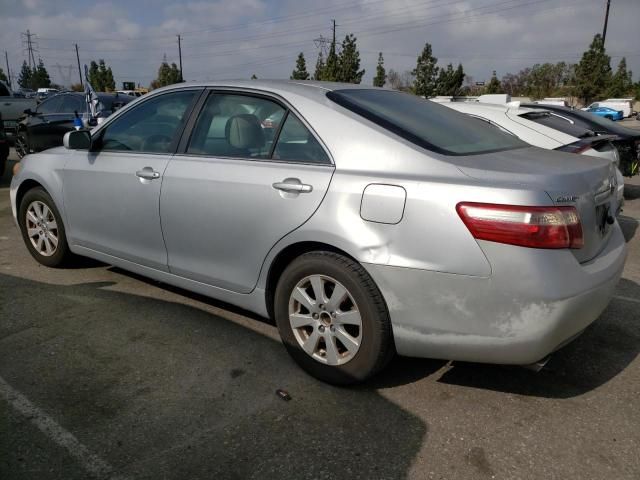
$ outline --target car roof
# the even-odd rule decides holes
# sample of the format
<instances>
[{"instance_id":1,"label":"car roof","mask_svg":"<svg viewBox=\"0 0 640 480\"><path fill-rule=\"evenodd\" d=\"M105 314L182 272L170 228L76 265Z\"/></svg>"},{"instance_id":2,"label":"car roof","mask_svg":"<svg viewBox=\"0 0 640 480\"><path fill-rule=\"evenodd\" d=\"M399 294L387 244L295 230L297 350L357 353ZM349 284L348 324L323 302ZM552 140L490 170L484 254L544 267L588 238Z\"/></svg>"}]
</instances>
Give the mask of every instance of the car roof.
<instances>
[{"instance_id":1,"label":"car roof","mask_svg":"<svg viewBox=\"0 0 640 480\"><path fill-rule=\"evenodd\" d=\"M189 87L216 88L229 88L252 89L264 91L279 94L291 93L318 100L324 100L326 97L326 93L330 91L352 89L376 89L390 91L394 90L362 85L334 82L311 81L293 80L236 80L205 82L186 82L172 85L155 90L151 93Z\"/></svg>"}]
</instances>

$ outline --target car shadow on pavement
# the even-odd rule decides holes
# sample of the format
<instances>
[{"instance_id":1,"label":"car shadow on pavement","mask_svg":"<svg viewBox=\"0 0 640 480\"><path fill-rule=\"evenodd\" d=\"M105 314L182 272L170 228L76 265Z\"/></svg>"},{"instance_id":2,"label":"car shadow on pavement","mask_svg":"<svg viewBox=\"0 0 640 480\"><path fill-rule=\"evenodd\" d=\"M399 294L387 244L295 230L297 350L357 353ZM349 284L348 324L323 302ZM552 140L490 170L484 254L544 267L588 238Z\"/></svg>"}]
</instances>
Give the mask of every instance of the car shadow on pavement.
<instances>
[{"instance_id":1,"label":"car shadow on pavement","mask_svg":"<svg viewBox=\"0 0 640 480\"><path fill-rule=\"evenodd\" d=\"M623 215L618 216L618 221L622 230L626 242L628 243L634 236L638 227L638 222L635 218Z\"/></svg>"},{"instance_id":2,"label":"car shadow on pavement","mask_svg":"<svg viewBox=\"0 0 640 480\"><path fill-rule=\"evenodd\" d=\"M444 383L545 398L568 398L582 395L599 387L611 380L624 370L640 354L640 331L638 327L638 309L640 298L640 286L635 282L622 278L616 290L616 295L599 319L586 329L584 333L569 344L552 355L550 361L539 373L520 367L497 366L458 362L454 362L451 368L442 375L439 381Z\"/></svg>"},{"instance_id":3,"label":"car shadow on pavement","mask_svg":"<svg viewBox=\"0 0 640 480\"><path fill-rule=\"evenodd\" d=\"M105 282L61 286L0 274L0 377L83 442L86 447L113 466L116 472L131 478L240 478L405 478L428 432L426 423L374 391L332 387L309 377L295 365L279 342L225 318L188 305L114 290L121 284ZM0 469L1 478L77 478L72 474L73 462L39 463L38 458L52 458L24 450L31 444L29 422L7 422L0 418L0 425L19 425L1 435L0 447L5 453ZM285 389L292 398L287 402L276 394L276 389Z\"/></svg>"}]
</instances>

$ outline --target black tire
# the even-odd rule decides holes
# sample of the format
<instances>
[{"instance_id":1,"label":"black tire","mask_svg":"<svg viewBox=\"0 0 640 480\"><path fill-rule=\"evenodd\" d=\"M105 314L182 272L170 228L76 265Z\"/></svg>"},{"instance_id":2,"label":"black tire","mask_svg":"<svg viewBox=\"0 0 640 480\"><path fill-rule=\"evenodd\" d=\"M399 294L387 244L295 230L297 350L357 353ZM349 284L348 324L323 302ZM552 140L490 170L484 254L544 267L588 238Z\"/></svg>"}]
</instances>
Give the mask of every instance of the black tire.
<instances>
[{"instance_id":1,"label":"black tire","mask_svg":"<svg viewBox=\"0 0 640 480\"><path fill-rule=\"evenodd\" d=\"M66 265L71 260L72 255L67 244L65 228L60 214L50 195L42 187L37 187L28 191L24 196L19 206L18 216L18 220L23 239L28 250L35 260L44 265L50 267L61 267ZM27 229L27 214L29 206L36 201L43 203L50 211L57 225L56 234L58 242L53 254L47 256L37 249L32 243L29 237Z\"/></svg>"},{"instance_id":2,"label":"black tire","mask_svg":"<svg viewBox=\"0 0 640 480\"><path fill-rule=\"evenodd\" d=\"M328 383L339 385L346 385L361 382L379 372L389 361L395 352L390 319L384 298L372 279L362 266L347 257L332 252L318 251L304 254L292 261L283 272L277 285L274 302L275 318L281 338L288 352L303 369L313 376ZM336 280L346 288L357 306L361 319L361 338L359 348L352 358L343 364L331 366L314 359L304 351L295 336L289 320L289 303L293 290L299 282L310 275L321 275L330 277Z\"/></svg>"},{"instance_id":3,"label":"black tire","mask_svg":"<svg viewBox=\"0 0 640 480\"><path fill-rule=\"evenodd\" d=\"M613 120L613 117L610 115L605 115L605 118L611 120Z\"/></svg>"}]
</instances>

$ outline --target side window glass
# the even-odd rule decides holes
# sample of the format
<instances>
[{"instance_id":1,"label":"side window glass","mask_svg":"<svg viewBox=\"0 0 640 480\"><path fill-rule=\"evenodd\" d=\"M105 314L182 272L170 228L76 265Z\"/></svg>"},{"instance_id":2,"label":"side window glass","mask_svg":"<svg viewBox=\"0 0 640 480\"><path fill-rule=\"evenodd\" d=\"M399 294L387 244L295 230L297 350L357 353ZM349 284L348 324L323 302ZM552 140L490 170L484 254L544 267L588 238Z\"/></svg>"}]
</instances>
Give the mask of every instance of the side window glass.
<instances>
[{"instance_id":1,"label":"side window glass","mask_svg":"<svg viewBox=\"0 0 640 480\"><path fill-rule=\"evenodd\" d=\"M214 94L210 95L199 115L189 142L187 153L223 157L254 158L263 159L269 157L274 136L285 114L285 110L277 103L264 98L237 94Z\"/></svg>"},{"instance_id":2,"label":"side window glass","mask_svg":"<svg viewBox=\"0 0 640 480\"><path fill-rule=\"evenodd\" d=\"M73 114L76 110L79 113L85 112L87 108L83 98L77 95L64 95L61 110L62 114L63 113Z\"/></svg>"},{"instance_id":3,"label":"side window glass","mask_svg":"<svg viewBox=\"0 0 640 480\"><path fill-rule=\"evenodd\" d=\"M290 112L287 117L280 133L273 155L273 159L289 161L298 161L308 163L314 163L329 164L330 160L325 151L316 139L306 127L295 115Z\"/></svg>"},{"instance_id":4,"label":"side window glass","mask_svg":"<svg viewBox=\"0 0 640 480\"><path fill-rule=\"evenodd\" d=\"M140 104L127 112L107 127L102 135L100 151L127 151L153 153L167 153L183 122L187 110L197 92L194 89L164 94Z\"/></svg>"},{"instance_id":5,"label":"side window glass","mask_svg":"<svg viewBox=\"0 0 640 480\"><path fill-rule=\"evenodd\" d=\"M62 101L62 96L56 96L41 103L37 108L38 113L46 114L50 114L57 113L59 110L60 105Z\"/></svg>"}]
</instances>

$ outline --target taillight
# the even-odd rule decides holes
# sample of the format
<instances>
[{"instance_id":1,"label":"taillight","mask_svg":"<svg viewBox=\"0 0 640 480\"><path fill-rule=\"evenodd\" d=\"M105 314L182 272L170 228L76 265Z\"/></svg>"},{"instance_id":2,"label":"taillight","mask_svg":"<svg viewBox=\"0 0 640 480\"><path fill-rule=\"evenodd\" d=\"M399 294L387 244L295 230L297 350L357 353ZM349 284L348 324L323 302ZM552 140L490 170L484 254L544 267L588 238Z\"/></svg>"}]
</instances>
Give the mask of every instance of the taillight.
<instances>
[{"instance_id":1,"label":"taillight","mask_svg":"<svg viewBox=\"0 0 640 480\"><path fill-rule=\"evenodd\" d=\"M566 248L580 249L584 245L582 228L579 216L576 208L571 206L550 207L524 206L463 202L456 206L457 212L475 239L535 248L559 249Z\"/></svg>"}]
</instances>

